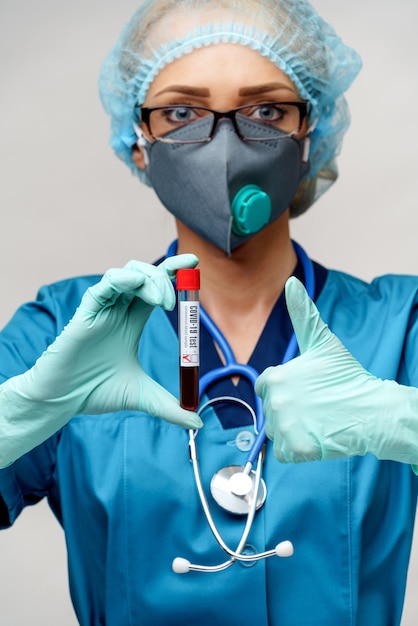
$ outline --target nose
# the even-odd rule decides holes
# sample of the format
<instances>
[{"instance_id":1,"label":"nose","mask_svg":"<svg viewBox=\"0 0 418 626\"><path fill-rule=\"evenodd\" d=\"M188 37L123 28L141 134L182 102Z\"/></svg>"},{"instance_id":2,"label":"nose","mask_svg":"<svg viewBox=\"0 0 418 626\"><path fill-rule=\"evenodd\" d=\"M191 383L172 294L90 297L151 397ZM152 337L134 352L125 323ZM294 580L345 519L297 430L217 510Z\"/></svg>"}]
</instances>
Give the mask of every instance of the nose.
<instances>
[{"instance_id":1,"label":"nose","mask_svg":"<svg viewBox=\"0 0 418 626\"><path fill-rule=\"evenodd\" d=\"M214 112L215 117L211 135L211 139L217 133L222 123L222 125L226 124L235 131L236 135L241 139L242 139L236 124L235 115L235 111L231 110L233 111Z\"/></svg>"}]
</instances>

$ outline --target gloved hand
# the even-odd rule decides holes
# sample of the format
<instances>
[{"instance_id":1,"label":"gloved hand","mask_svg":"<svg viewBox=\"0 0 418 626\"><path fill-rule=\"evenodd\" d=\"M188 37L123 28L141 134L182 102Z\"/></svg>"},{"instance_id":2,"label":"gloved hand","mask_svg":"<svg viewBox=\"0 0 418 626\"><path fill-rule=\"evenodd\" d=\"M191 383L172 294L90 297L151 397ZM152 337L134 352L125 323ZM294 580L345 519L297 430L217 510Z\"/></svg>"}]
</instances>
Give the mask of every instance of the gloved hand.
<instances>
[{"instance_id":1,"label":"gloved hand","mask_svg":"<svg viewBox=\"0 0 418 626\"><path fill-rule=\"evenodd\" d=\"M296 278L292 277L287 281L285 291L287 305L302 355L283 365L267 368L256 381L256 392L263 399L266 418L266 432L268 437L274 441L274 454L280 462L296 462L335 458L373 453L380 459L387 459L413 464L418 462L418 389L400 385L394 381L381 380L367 372L345 348L339 340L322 321L316 307L307 294L303 286Z\"/></svg>"},{"instance_id":2,"label":"gloved hand","mask_svg":"<svg viewBox=\"0 0 418 626\"><path fill-rule=\"evenodd\" d=\"M193 267L199 262L194 255L181 255L166 259L157 267L144 263L132 261L123 268L109 270L98 284L87 290L74 316L59 336L41 356L32 368L25 373L10 379L0 386L0 468L8 464L49 437L66 423L73 415L103 413L121 410L138 410L187 428L199 428L203 424L196 414L182 409L176 399L143 371L138 361L138 344L145 325L155 305L171 310L175 305L175 292L171 282L177 269Z\"/></svg>"}]
</instances>

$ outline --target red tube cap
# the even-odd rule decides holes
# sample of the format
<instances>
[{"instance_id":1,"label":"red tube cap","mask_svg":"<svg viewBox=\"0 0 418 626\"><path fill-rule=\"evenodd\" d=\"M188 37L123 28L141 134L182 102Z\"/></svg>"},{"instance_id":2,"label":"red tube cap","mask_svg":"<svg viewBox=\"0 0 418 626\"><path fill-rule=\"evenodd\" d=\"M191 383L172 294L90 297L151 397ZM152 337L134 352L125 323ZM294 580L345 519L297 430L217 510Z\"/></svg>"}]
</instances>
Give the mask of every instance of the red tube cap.
<instances>
[{"instance_id":1,"label":"red tube cap","mask_svg":"<svg viewBox=\"0 0 418 626\"><path fill-rule=\"evenodd\" d=\"M177 286L177 290L200 290L200 269L179 269L176 274Z\"/></svg>"}]
</instances>

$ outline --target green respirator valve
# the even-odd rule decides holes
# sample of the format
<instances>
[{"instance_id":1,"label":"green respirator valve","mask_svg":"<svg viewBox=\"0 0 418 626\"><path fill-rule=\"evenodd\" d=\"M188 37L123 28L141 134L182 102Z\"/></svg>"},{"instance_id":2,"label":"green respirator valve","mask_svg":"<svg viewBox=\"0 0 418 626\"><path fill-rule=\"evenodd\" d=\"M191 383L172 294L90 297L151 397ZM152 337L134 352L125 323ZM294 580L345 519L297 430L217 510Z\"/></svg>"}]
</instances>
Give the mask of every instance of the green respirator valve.
<instances>
[{"instance_id":1,"label":"green respirator valve","mask_svg":"<svg viewBox=\"0 0 418 626\"><path fill-rule=\"evenodd\" d=\"M232 229L235 234L240 235L247 235L255 233L262 229L270 221L272 207L269 195L256 185L245 185L235 196L231 205L231 211L233 218Z\"/></svg>"}]
</instances>

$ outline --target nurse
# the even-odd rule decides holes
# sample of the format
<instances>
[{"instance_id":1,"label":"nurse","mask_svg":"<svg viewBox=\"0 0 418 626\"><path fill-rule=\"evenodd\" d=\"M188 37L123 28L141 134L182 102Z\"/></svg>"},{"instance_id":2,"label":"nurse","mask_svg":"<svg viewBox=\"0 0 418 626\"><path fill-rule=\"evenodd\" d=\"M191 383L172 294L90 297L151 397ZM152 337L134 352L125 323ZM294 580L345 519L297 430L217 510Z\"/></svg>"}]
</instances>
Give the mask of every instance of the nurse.
<instances>
[{"instance_id":1,"label":"nurse","mask_svg":"<svg viewBox=\"0 0 418 626\"><path fill-rule=\"evenodd\" d=\"M111 146L141 180L152 186L177 223L176 251L152 265L134 261L101 277L80 277L43 288L37 300L22 307L0 335L0 524L7 528L26 505L46 496L66 535L71 596L80 625L268 624L272 626L356 624L395 625L400 623L417 496L417 478L407 463L416 463L413 446L391 456L384 444L372 444L373 428L365 422L391 424L399 413L414 415L412 398L418 384L416 311L418 278L383 277L369 284L313 262L315 306L303 291L307 273L289 234L289 218L305 212L338 177L335 158L350 120L343 94L360 69L361 62L305 0L148 0L136 12L103 66L100 83L102 101L111 118ZM201 272L201 302L227 338L238 362L251 364L261 375L255 387L265 403L268 435L275 441L266 445L264 465L267 499L257 514L245 550L248 555L270 549L285 537L296 545L293 558L246 562L208 576L196 571L181 577L170 569L177 554L212 566L225 557L205 522L193 478L184 428L198 428L202 481L206 489L218 468L243 462L252 433L252 413L227 402L198 415L179 408L177 315L172 280L179 269L198 264ZM247 380L220 380L207 391L209 398L233 396L253 406L254 392ZM229 545L238 545L243 520L214 508L216 522ZM221 358L211 336L202 328L201 374L220 366ZM302 355L280 367L293 332L293 322ZM275 456L283 461L330 458L328 463L279 464ZM337 449L335 430L346 445Z\"/></svg>"}]
</instances>

